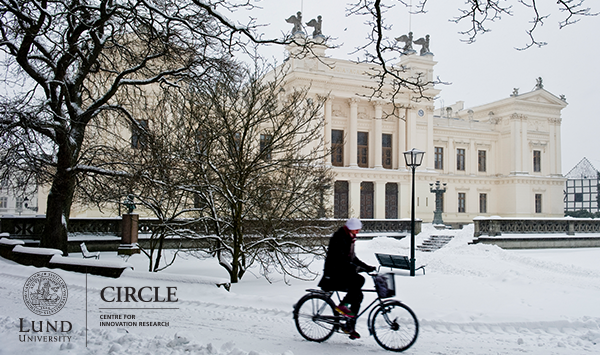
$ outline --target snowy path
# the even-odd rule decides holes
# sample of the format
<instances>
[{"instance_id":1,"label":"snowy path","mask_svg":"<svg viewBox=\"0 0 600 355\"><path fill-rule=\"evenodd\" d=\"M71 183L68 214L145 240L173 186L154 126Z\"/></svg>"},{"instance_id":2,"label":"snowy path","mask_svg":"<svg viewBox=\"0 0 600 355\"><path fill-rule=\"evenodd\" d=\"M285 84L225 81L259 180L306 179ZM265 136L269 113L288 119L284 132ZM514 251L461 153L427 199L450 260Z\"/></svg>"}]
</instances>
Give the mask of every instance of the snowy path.
<instances>
[{"instance_id":1,"label":"snowy path","mask_svg":"<svg viewBox=\"0 0 600 355\"><path fill-rule=\"evenodd\" d=\"M211 279L196 275L201 274L223 277L223 271L208 260L183 259L178 266L157 275L150 275L143 271L144 260L135 256L129 262L138 263L134 272L126 272L119 280L88 275L78 274L54 269L68 284L69 301L62 311L48 319L56 320L67 319L73 324L71 343L19 342L19 318L41 320L26 308L22 298L24 280L41 269L21 266L0 258L0 355L25 354L141 354L283 355L318 354L388 354L368 334L365 316L358 321L357 329L364 337L354 341L339 333L322 344L305 341L297 332L292 317L292 306L315 282L291 281L289 286L277 279L271 284L250 274L229 292L210 283ZM427 264L427 274L411 278L404 274L396 276L398 297L414 310L420 321L420 333L416 344L404 353L421 355L446 354L526 354L555 355L600 353L600 249L537 251L506 251L492 246L467 246L468 231L461 231L446 248L432 253L417 253L418 262ZM155 303L118 304L128 310L105 309L117 306L101 301L100 292L105 286L142 288L143 284L161 288L177 286L177 303L162 306L177 309L158 309ZM408 254L404 241L377 239L358 244L358 254L367 262L374 263L373 252L384 250L391 253ZM137 322L170 322L168 327L101 326L101 315L134 315ZM86 348L86 297L88 327ZM111 254L102 254L104 260Z\"/></svg>"}]
</instances>

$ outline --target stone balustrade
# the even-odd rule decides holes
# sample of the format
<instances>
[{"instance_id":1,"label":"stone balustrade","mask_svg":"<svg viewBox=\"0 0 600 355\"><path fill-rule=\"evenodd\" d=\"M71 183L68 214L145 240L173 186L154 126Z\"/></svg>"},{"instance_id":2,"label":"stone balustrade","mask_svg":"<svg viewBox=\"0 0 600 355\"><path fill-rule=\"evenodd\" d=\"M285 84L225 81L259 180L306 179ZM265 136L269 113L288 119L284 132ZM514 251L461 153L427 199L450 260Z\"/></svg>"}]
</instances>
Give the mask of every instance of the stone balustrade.
<instances>
[{"instance_id":1,"label":"stone balustrade","mask_svg":"<svg viewBox=\"0 0 600 355\"><path fill-rule=\"evenodd\" d=\"M547 234L562 233L572 236L578 233L600 233L600 219L580 218L565 217L563 218L514 218L492 217L476 217L474 220L474 237L478 237L483 235L492 236L499 236L505 234Z\"/></svg>"},{"instance_id":2,"label":"stone balustrade","mask_svg":"<svg viewBox=\"0 0 600 355\"><path fill-rule=\"evenodd\" d=\"M70 218L68 225L70 235L110 236L121 237L121 217L113 218ZM45 220L44 216L33 217L9 216L2 216L0 220L0 232L6 232L14 239L40 240ZM286 230L289 234L329 236L346 221L345 220L333 219L321 219L317 220L292 220L278 223L277 230ZM410 233L411 223L410 219L364 219L362 233L368 233L373 235L389 233ZM157 219L147 219L143 218L139 220L138 229L140 239L146 238L162 225ZM179 221L182 227L201 234L209 234L204 225L185 220ZM250 234L257 233L260 228L250 221L245 227ZM415 234L421 233L421 220L416 220L415 225Z\"/></svg>"}]
</instances>

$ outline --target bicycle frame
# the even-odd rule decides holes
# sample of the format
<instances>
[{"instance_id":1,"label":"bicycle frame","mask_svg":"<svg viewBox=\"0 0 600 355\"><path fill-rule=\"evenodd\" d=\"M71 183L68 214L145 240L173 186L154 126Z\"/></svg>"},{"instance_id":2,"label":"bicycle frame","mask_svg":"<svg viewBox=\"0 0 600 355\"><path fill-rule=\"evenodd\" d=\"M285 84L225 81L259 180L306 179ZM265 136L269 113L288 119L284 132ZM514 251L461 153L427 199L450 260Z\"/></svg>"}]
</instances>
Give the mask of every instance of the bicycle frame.
<instances>
[{"instance_id":1,"label":"bicycle frame","mask_svg":"<svg viewBox=\"0 0 600 355\"><path fill-rule=\"evenodd\" d=\"M372 307L376 304L383 306L389 301L383 300L377 294L377 298L375 299L357 315L352 319L354 322L368 311L369 311L367 322L368 327L370 335L373 335L371 321L373 313L378 307ZM344 291L327 291L312 289L309 290L309 292L323 294L332 299L332 295L335 294L337 298L338 304L342 301L339 293ZM329 317L325 317L322 319L331 324L339 325L339 321L347 318L343 316L337 316L333 318L333 321L328 321ZM362 289L361 292L373 292L377 293L376 289Z\"/></svg>"}]
</instances>

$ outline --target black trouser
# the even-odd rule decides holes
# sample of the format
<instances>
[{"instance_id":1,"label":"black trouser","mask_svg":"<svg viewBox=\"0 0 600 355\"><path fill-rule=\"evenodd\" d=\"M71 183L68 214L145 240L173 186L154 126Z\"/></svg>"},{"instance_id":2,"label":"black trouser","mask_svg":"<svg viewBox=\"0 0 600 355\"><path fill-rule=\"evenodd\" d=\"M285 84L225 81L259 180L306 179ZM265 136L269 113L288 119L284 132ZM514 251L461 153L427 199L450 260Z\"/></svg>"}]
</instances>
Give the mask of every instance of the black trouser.
<instances>
[{"instance_id":1,"label":"black trouser","mask_svg":"<svg viewBox=\"0 0 600 355\"><path fill-rule=\"evenodd\" d=\"M363 294L361 289L365 282L365 278L357 273L355 274L351 274L345 281L347 288L347 293L342 301L342 303L350 304L350 309L354 314L358 315L360 308L361 303L363 299Z\"/></svg>"}]
</instances>

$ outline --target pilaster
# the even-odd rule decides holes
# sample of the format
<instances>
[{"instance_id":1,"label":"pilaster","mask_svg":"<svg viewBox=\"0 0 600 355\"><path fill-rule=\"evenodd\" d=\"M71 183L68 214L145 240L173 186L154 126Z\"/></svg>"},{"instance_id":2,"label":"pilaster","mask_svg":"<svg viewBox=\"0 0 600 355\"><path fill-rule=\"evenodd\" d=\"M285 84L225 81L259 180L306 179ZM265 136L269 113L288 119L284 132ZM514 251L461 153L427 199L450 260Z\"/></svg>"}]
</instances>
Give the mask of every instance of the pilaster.
<instances>
[{"instance_id":1,"label":"pilaster","mask_svg":"<svg viewBox=\"0 0 600 355\"><path fill-rule=\"evenodd\" d=\"M385 199L385 195L386 181L374 181L374 219L385 219L385 205L386 207Z\"/></svg>"},{"instance_id":2,"label":"pilaster","mask_svg":"<svg viewBox=\"0 0 600 355\"><path fill-rule=\"evenodd\" d=\"M355 98L350 98L348 102L350 106L350 115L349 126L348 143L349 151L347 155L348 163L348 167L358 167L357 160L357 136L358 104L359 100Z\"/></svg>"},{"instance_id":3,"label":"pilaster","mask_svg":"<svg viewBox=\"0 0 600 355\"><path fill-rule=\"evenodd\" d=\"M373 121L374 129L374 137L373 141L374 145L374 169L383 169L382 162L382 104L376 100L373 104L375 111L375 116Z\"/></svg>"},{"instance_id":4,"label":"pilaster","mask_svg":"<svg viewBox=\"0 0 600 355\"><path fill-rule=\"evenodd\" d=\"M349 213L349 218L353 217L360 218L360 195L361 189L360 191L361 180L349 180L349 208L348 215Z\"/></svg>"}]
</instances>

